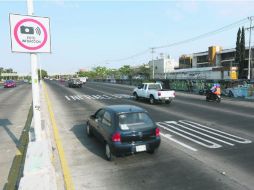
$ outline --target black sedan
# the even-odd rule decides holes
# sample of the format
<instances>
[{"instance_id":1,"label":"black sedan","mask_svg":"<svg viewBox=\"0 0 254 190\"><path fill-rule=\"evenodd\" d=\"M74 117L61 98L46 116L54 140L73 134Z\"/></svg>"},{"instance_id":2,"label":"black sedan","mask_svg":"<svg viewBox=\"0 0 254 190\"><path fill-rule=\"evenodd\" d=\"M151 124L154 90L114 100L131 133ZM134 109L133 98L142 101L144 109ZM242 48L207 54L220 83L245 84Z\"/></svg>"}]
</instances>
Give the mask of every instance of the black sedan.
<instances>
[{"instance_id":1,"label":"black sedan","mask_svg":"<svg viewBox=\"0 0 254 190\"><path fill-rule=\"evenodd\" d=\"M157 148L159 147L161 139L160 138L160 130L156 125L147 112L147 111L139 107L132 105L112 105L114 106L109 106L99 109L95 114L91 115L87 122L86 131L88 136L90 137L94 135L105 145L105 155L107 160L112 160L112 155L117 156L132 154L142 152L154 153Z\"/></svg>"},{"instance_id":2,"label":"black sedan","mask_svg":"<svg viewBox=\"0 0 254 190\"><path fill-rule=\"evenodd\" d=\"M82 82L78 79L69 79L68 82L68 87L76 87L81 88L82 86Z\"/></svg>"}]
</instances>

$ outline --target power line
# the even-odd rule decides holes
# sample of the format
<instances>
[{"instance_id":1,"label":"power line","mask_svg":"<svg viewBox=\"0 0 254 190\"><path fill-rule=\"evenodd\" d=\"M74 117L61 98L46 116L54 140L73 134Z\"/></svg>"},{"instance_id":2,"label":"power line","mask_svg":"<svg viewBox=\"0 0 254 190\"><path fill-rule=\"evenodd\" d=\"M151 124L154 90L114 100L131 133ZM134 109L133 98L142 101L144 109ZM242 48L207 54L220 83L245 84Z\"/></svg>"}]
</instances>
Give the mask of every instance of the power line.
<instances>
[{"instance_id":1,"label":"power line","mask_svg":"<svg viewBox=\"0 0 254 190\"><path fill-rule=\"evenodd\" d=\"M246 19L242 19L229 25L223 27L213 31L205 33L195 37L181 41L166 45L161 46L153 47L154 49L158 49L170 47L186 43L198 40L202 38L210 36L215 34L218 33L228 30L236 26L237 25L246 23L248 20L248 18L244 18Z\"/></svg>"},{"instance_id":2,"label":"power line","mask_svg":"<svg viewBox=\"0 0 254 190\"><path fill-rule=\"evenodd\" d=\"M134 55L123 58L108 60L105 61L108 62L118 62L127 60L132 59L136 57L138 57L145 54L153 49L159 49L166 48L183 44L198 40L202 38L204 38L215 34L218 33L228 30L240 25L241 24L245 24L248 20L248 18L243 18L245 19L242 19L226 26L220 28L216 30L202 34L192 38L181 41L166 45L158 46L153 47L145 50Z\"/></svg>"},{"instance_id":3,"label":"power line","mask_svg":"<svg viewBox=\"0 0 254 190\"><path fill-rule=\"evenodd\" d=\"M128 57L118 59L106 60L106 62L116 62L128 60L133 58L138 57L145 54L150 50L148 49L144 51L143 51Z\"/></svg>"}]
</instances>

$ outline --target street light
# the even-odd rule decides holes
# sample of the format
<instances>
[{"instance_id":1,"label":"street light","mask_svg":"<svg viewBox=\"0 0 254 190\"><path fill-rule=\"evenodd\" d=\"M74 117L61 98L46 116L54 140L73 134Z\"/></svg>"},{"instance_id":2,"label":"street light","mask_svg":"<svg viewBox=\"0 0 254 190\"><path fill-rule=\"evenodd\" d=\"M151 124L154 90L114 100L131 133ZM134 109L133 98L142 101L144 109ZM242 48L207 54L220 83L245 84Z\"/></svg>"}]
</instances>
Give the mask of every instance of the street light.
<instances>
[{"instance_id":1,"label":"street light","mask_svg":"<svg viewBox=\"0 0 254 190\"><path fill-rule=\"evenodd\" d=\"M154 49L156 48L151 48L152 58L152 79L154 79L154 62L153 53L155 52Z\"/></svg>"},{"instance_id":2,"label":"street light","mask_svg":"<svg viewBox=\"0 0 254 190\"><path fill-rule=\"evenodd\" d=\"M248 67L248 80L250 80L251 70L251 36L252 24L252 20L254 17L252 16L253 17L248 17L248 18L250 21L250 27L248 28L250 32L249 35L249 52Z\"/></svg>"}]
</instances>

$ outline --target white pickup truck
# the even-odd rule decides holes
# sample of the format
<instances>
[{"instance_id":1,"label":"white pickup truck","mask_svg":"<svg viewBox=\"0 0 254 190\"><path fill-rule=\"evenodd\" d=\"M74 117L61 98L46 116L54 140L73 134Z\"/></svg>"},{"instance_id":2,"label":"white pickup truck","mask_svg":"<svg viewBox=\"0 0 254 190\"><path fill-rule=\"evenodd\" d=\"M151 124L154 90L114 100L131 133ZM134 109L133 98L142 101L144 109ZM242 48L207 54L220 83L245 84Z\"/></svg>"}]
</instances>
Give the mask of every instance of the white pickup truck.
<instances>
[{"instance_id":1,"label":"white pickup truck","mask_svg":"<svg viewBox=\"0 0 254 190\"><path fill-rule=\"evenodd\" d=\"M164 102L167 104L171 103L171 102L175 97L175 92L174 90L170 90L162 89L162 87L160 83L142 83L144 84L140 85L133 90L133 95L136 100L137 100L140 98L148 99L150 103L150 104L154 104L156 102Z\"/></svg>"}]
</instances>

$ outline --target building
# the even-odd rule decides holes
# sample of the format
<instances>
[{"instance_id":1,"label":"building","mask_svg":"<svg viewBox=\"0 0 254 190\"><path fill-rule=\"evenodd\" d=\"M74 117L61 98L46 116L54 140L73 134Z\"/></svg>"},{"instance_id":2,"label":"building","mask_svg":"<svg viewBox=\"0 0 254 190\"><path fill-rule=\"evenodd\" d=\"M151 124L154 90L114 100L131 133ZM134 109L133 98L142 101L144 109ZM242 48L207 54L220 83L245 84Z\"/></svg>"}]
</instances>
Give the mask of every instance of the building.
<instances>
[{"instance_id":1,"label":"building","mask_svg":"<svg viewBox=\"0 0 254 190\"><path fill-rule=\"evenodd\" d=\"M151 76L153 76L153 70L154 72L154 78L157 79L165 79L166 77L166 73L168 73L172 72L177 68L179 67L179 63L173 59L170 58L170 56L165 56L161 55L161 58L158 58L154 60L150 60L148 64L151 72Z\"/></svg>"},{"instance_id":2,"label":"building","mask_svg":"<svg viewBox=\"0 0 254 190\"><path fill-rule=\"evenodd\" d=\"M167 74L167 78L184 79L193 79L197 78L212 79L238 79L238 65L240 64L235 62L235 48L223 50L221 46L212 46L208 48L208 51L203 52L193 53L192 56L181 56L179 59L179 70L175 71L174 70L171 74ZM247 79L248 67L249 48L246 48L245 55L245 67L244 72ZM253 58L254 53L254 49L252 48L251 54ZM253 66L251 66L251 73L254 73ZM192 60L186 63L187 60ZM192 68L189 67L192 63ZM202 67L204 69L198 69ZM203 72L203 74L200 73Z\"/></svg>"},{"instance_id":3,"label":"building","mask_svg":"<svg viewBox=\"0 0 254 190\"><path fill-rule=\"evenodd\" d=\"M179 69L192 68L192 55L182 55L179 59Z\"/></svg>"}]
</instances>

